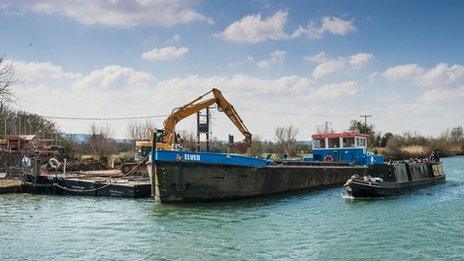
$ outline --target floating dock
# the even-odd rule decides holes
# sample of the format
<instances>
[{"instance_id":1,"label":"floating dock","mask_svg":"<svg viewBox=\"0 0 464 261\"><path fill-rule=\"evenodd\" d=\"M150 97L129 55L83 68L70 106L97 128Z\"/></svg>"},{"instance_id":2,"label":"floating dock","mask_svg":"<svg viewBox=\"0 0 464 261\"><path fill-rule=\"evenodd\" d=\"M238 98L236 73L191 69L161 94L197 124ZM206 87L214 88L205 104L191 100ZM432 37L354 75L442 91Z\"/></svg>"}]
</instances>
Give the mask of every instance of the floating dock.
<instances>
[{"instance_id":1,"label":"floating dock","mask_svg":"<svg viewBox=\"0 0 464 261\"><path fill-rule=\"evenodd\" d=\"M78 195L104 197L117 197L140 198L151 197L151 184L149 178L137 176L121 177L121 174L113 171L105 171L97 172L72 173L64 175L60 174L41 175L37 176L33 175L27 175L24 181L22 191L30 193L65 195Z\"/></svg>"},{"instance_id":2,"label":"floating dock","mask_svg":"<svg viewBox=\"0 0 464 261\"><path fill-rule=\"evenodd\" d=\"M18 193L22 191L22 181L17 179L2 179L4 178L0 179L0 194L13 193Z\"/></svg>"}]
</instances>

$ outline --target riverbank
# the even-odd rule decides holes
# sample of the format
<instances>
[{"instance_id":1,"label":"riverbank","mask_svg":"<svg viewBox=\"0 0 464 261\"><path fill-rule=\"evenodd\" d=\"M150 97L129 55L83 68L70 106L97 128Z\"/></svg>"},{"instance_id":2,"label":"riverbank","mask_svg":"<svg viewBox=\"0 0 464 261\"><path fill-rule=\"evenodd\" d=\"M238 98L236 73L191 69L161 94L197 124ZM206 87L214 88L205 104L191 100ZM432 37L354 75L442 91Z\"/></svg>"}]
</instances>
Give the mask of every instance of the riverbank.
<instances>
[{"instance_id":1,"label":"riverbank","mask_svg":"<svg viewBox=\"0 0 464 261\"><path fill-rule=\"evenodd\" d=\"M447 147L437 147L418 145L407 145L403 146L379 148L373 148L372 150L377 153L383 155L386 159L399 160L413 158L427 158L431 153L434 149L438 151L440 157L447 157L460 156L464 155L464 148L459 145L451 145Z\"/></svg>"}]
</instances>

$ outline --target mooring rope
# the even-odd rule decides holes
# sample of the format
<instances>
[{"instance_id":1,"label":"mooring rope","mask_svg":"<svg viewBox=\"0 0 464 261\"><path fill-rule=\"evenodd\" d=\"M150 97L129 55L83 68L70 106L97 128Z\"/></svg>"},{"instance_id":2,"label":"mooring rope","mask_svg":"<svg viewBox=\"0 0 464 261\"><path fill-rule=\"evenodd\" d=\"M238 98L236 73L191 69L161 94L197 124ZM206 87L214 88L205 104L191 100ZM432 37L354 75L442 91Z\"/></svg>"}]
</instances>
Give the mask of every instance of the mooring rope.
<instances>
[{"instance_id":1,"label":"mooring rope","mask_svg":"<svg viewBox=\"0 0 464 261\"><path fill-rule=\"evenodd\" d=\"M59 188L63 190L72 192L81 193L94 192L100 190L109 186L113 184L114 183L110 183L105 185L104 186L92 189L80 190L82 189L72 189L65 187L62 186L56 183L53 183L52 185Z\"/></svg>"},{"instance_id":2,"label":"mooring rope","mask_svg":"<svg viewBox=\"0 0 464 261\"><path fill-rule=\"evenodd\" d=\"M109 186L115 184L110 182L110 183L100 187L91 189L83 189L85 190L77 189L73 189L62 186L57 183L53 183L52 185L66 191L80 193L94 192L105 188ZM125 174L121 177L119 178L123 178L130 174L134 171L143 163L144 163L147 158L149 158L150 154L149 154L143 158L134 168Z\"/></svg>"}]
</instances>

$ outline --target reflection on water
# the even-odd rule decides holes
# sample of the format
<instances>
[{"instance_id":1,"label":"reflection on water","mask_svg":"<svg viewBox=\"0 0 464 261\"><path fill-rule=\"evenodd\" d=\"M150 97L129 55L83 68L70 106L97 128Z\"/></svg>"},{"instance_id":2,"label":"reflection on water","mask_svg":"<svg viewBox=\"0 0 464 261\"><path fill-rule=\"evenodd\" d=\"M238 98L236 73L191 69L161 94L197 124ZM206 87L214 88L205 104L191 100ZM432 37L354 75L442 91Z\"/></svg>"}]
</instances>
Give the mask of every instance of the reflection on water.
<instances>
[{"instance_id":1,"label":"reflection on water","mask_svg":"<svg viewBox=\"0 0 464 261\"><path fill-rule=\"evenodd\" d=\"M293 193L233 201L195 204L156 204L150 199L134 200L130 199L27 195L0 195L0 257L4 260L11 259L18 260L109 259L113 260L144 259L244 259L383 259L391 260L412 259L464 259L464 157L444 158L448 181L444 184L415 191L391 198L361 200L348 198L342 187L324 190Z\"/></svg>"}]
</instances>

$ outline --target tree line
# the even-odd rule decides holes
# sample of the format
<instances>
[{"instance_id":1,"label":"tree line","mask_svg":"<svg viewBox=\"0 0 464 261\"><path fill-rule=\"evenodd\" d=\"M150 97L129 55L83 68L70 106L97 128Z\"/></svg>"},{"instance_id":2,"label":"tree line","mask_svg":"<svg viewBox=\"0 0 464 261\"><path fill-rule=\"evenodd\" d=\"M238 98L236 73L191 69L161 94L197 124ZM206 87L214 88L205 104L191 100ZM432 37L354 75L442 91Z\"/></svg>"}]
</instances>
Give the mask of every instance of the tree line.
<instances>
[{"instance_id":1,"label":"tree line","mask_svg":"<svg viewBox=\"0 0 464 261\"><path fill-rule=\"evenodd\" d=\"M423 158L429 156L432 150L436 150L443 156L464 155L464 130L463 126L458 126L446 129L439 135L435 137L422 135L416 132L405 132L401 134L394 134L390 132L383 133L375 130L375 125L371 124L364 126L364 123L356 120L351 120L350 130L354 130L368 135L368 147L374 151L392 159Z\"/></svg>"}]
</instances>

